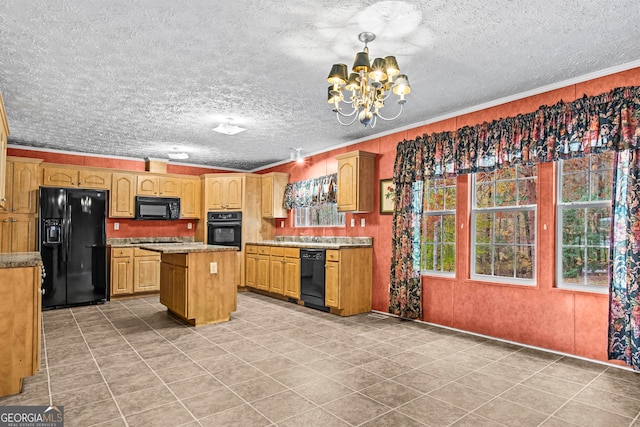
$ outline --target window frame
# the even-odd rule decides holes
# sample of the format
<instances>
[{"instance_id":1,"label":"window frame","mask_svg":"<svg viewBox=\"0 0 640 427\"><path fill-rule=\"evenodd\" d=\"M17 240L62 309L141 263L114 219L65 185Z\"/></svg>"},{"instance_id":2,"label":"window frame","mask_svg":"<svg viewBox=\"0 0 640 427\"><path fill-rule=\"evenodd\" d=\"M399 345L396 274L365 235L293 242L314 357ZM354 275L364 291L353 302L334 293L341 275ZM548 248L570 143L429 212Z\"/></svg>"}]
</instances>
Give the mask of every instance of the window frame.
<instances>
[{"instance_id":1,"label":"window frame","mask_svg":"<svg viewBox=\"0 0 640 427\"><path fill-rule=\"evenodd\" d=\"M470 226L469 251L470 255L469 264L469 274L471 280L494 283L500 283L531 287L537 286L538 244L538 222L539 218L538 209L540 202L538 195L539 187L539 171L537 165L515 165L511 168L516 168L524 166L536 167L535 183L536 181L536 204L503 206L495 206L495 195L494 195L494 207L477 207L477 173L473 173L471 181L470 214ZM510 276L501 276L493 274L489 275L476 273L477 223L476 219L478 214L490 214L494 215L498 212L507 213L530 212L534 213L533 229L534 233L534 243L530 246L533 248L532 273L532 278L525 278ZM492 233L492 242L490 245L492 252L492 271L495 272L495 248L498 246L508 246L513 248L524 247L529 247L529 245L517 245L515 242L509 245L495 243L495 233ZM516 196L520 178L516 169L514 180L516 184ZM492 171L494 175L493 184L495 193L497 184L495 177L496 170ZM516 259L514 254L514 274L516 266ZM528 177L523 177L522 180L530 179Z\"/></svg>"},{"instance_id":2,"label":"window frame","mask_svg":"<svg viewBox=\"0 0 640 427\"><path fill-rule=\"evenodd\" d=\"M312 206L306 207L297 207L293 208L293 224L294 228L346 228L346 216L345 212L341 212L337 210L337 203L327 203L335 206L337 218L342 217L344 223L340 224L318 225L299 225L298 220L300 217L299 210L303 209L306 210L316 208ZM304 215L307 219L310 214L308 213Z\"/></svg>"},{"instance_id":3,"label":"window frame","mask_svg":"<svg viewBox=\"0 0 640 427\"><path fill-rule=\"evenodd\" d=\"M562 197L563 171L564 159L557 162L555 209L556 226L555 247L556 254L555 259L555 288L565 290L579 291L600 294L609 294L609 286L598 287L594 285L569 283L563 281L563 236L563 213L565 210L581 208L588 209L611 208L611 200L586 201L568 202L562 202ZM588 179L587 185L589 189L589 195L591 192L591 186L592 172L604 171L600 169L593 171L591 167L592 162L591 155L588 155L589 159L589 166L587 167ZM582 247L585 251L589 249L588 241ZM607 267L608 275L610 268L610 260L607 260ZM611 164L611 173L613 174L614 163ZM610 251L610 240L607 249ZM589 225L585 220L585 228ZM613 179L612 184L611 192L613 192ZM603 153L595 153L592 155L598 155ZM612 221L612 212L609 220Z\"/></svg>"},{"instance_id":4,"label":"window frame","mask_svg":"<svg viewBox=\"0 0 640 427\"><path fill-rule=\"evenodd\" d=\"M457 269L457 217L457 195L458 191L457 184L457 178L436 177L425 180L423 191L423 206L421 230L421 267L420 271L421 275L451 278L455 278ZM424 253L426 222L427 217L440 217L442 222L444 222L444 217L453 217L454 227L454 238L453 242L454 248L454 271L443 271L424 269L425 264L423 255ZM428 189L437 187L430 187L426 182L440 180L445 181L444 189L453 187L455 190L455 206L451 209L428 210L427 200L428 194ZM443 242L438 244L430 243L434 248L442 248L445 243ZM454 185L446 185L446 180L451 180ZM442 206L446 208L446 203Z\"/></svg>"}]
</instances>

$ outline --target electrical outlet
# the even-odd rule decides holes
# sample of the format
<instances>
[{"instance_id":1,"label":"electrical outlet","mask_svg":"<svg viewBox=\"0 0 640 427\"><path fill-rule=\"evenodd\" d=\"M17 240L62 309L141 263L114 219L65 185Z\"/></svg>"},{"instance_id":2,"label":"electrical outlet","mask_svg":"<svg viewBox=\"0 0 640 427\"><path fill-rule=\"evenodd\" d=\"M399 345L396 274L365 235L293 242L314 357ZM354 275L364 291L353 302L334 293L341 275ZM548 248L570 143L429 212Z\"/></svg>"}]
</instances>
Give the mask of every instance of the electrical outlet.
<instances>
[{"instance_id":1,"label":"electrical outlet","mask_svg":"<svg viewBox=\"0 0 640 427\"><path fill-rule=\"evenodd\" d=\"M286 221L282 220L280 222L280 227L283 228L284 228L285 224L285 222Z\"/></svg>"},{"instance_id":2,"label":"electrical outlet","mask_svg":"<svg viewBox=\"0 0 640 427\"><path fill-rule=\"evenodd\" d=\"M119 230L119 223L117 222L115 223L114 224L114 230Z\"/></svg>"},{"instance_id":3,"label":"electrical outlet","mask_svg":"<svg viewBox=\"0 0 640 427\"><path fill-rule=\"evenodd\" d=\"M351 227L355 227L355 218L351 218L350 225Z\"/></svg>"},{"instance_id":4,"label":"electrical outlet","mask_svg":"<svg viewBox=\"0 0 640 427\"><path fill-rule=\"evenodd\" d=\"M365 218L361 218L361 227L365 227Z\"/></svg>"},{"instance_id":5,"label":"electrical outlet","mask_svg":"<svg viewBox=\"0 0 640 427\"><path fill-rule=\"evenodd\" d=\"M187 225L187 227L190 231L193 227L193 226L191 222L190 221Z\"/></svg>"},{"instance_id":6,"label":"electrical outlet","mask_svg":"<svg viewBox=\"0 0 640 427\"><path fill-rule=\"evenodd\" d=\"M211 262L210 265L210 274L217 274L218 270L217 266L217 262Z\"/></svg>"}]
</instances>

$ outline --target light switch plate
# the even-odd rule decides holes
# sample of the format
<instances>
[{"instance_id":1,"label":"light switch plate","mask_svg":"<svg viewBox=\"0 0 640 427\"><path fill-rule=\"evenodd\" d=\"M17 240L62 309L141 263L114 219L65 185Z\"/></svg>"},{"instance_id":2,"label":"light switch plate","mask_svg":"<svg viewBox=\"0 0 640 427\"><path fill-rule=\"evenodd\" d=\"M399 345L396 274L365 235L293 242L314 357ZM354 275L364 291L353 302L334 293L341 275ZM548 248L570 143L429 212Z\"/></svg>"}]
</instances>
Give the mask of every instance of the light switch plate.
<instances>
[{"instance_id":1,"label":"light switch plate","mask_svg":"<svg viewBox=\"0 0 640 427\"><path fill-rule=\"evenodd\" d=\"M361 227L365 227L365 218L361 218Z\"/></svg>"},{"instance_id":2,"label":"light switch plate","mask_svg":"<svg viewBox=\"0 0 640 427\"><path fill-rule=\"evenodd\" d=\"M218 269L217 268L217 262L211 262L210 265L210 274L217 274Z\"/></svg>"},{"instance_id":3,"label":"light switch plate","mask_svg":"<svg viewBox=\"0 0 640 427\"><path fill-rule=\"evenodd\" d=\"M351 227L355 227L355 218L351 218L350 225L351 223Z\"/></svg>"}]
</instances>

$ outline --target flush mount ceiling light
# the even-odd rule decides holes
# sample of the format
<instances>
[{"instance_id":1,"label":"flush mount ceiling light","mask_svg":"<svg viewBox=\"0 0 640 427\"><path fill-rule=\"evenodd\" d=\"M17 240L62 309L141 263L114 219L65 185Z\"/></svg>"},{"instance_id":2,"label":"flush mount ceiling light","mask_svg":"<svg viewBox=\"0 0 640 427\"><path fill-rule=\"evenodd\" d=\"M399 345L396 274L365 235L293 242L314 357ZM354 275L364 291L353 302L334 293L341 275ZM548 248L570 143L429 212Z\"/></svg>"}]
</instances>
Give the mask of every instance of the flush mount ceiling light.
<instances>
[{"instance_id":1,"label":"flush mount ceiling light","mask_svg":"<svg viewBox=\"0 0 640 427\"><path fill-rule=\"evenodd\" d=\"M217 127L213 128L213 130L219 133L220 133L228 135L234 135L246 130L246 129L230 124L230 118L228 121L224 123L220 123Z\"/></svg>"},{"instance_id":2,"label":"flush mount ceiling light","mask_svg":"<svg viewBox=\"0 0 640 427\"><path fill-rule=\"evenodd\" d=\"M168 157L173 160L184 160L189 158L188 154L185 152L179 152L177 147L173 147L172 151L171 151L167 153L167 157Z\"/></svg>"},{"instance_id":3,"label":"flush mount ceiling light","mask_svg":"<svg viewBox=\"0 0 640 427\"><path fill-rule=\"evenodd\" d=\"M351 73L347 77L347 65L341 63L333 65L327 80L333 85L328 88L328 103L334 104L334 111L340 124L345 126L350 125L357 119L365 126L375 127L377 118L384 120L393 120L400 116L406 101L405 96L411 91L407 75L401 74L395 57L376 58L371 64L367 44L375 39L375 34L368 32L359 33L359 40L365 44L363 51L356 54ZM398 96L397 102L400 106L400 111L393 117L386 118L379 113L392 93ZM341 102L351 105L351 111L346 113L342 111ZM352 92L348 101L344 99L343 88ZM350 117L354 116L350 122L343 122L340 117Z\"/></svg>"},{"instance_id":4,"label":"flush mount ceiling light","mask_svg":"<svg viewBox=\"0 0 640 427\"><path fill-rule=\"evenodd\" d=\"M290 160L293 161L295 160L296 162L301 163L304 161L304 158L301 153L302 148L293 148L290 155Z\"/></svg>"}]
</instances>

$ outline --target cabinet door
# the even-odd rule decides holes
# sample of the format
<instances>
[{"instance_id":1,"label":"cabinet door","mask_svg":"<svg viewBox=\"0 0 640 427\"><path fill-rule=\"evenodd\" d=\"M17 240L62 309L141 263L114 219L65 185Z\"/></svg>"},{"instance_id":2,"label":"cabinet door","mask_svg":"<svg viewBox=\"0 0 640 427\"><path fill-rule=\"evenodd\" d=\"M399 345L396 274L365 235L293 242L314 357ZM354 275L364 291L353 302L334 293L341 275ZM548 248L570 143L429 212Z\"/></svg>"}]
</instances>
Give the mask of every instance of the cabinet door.
<instances>
[{"instance_id":1,"label":"cabinet door","mask_svg":"<svg viewBox=\"0 0 640 427\"><path fill-rule=\"evenodd\" d=\"M12 162L11 172L11 176L8 182L11 182L11 198L9 202L10 212L22 214L35 214L37 210L38 169L38 163L16 161Z\"/></svg>"},{"instance_id":2,"label":"cabinet door","mask_svg":"<svg viewBox=\"0 0 640 427\"><path fill-rule=\"evenodd\" d=\"M208 209L213 210L222 210L224 205L224 190L225 180L222 178L213 178L207 182Z\"/></svg>"},{"instance_id":3,"label":"cabinet door","mask_svg":"<svg viewBox=\"0 0 640 427\"><path fill-rule=\"evenodd\" d=\"M231 177L228 178L225 186L226 190L226 198L225 209L234 210L238 210L242 209L242 177Z\"/></svg>"},{"instance_id":4,"label":"cabinet door","mask_svg":"<svg viewBox=\"0 0 640 427\"><path fill-rule=\"evenodd\" d=\"M193 218L197 219L200 218L200 201L201 197L200 186L200 179L181 179L181 218Z\"/></svg>"},{"instance_id":5,"label":"cabinet door","mask_svg":"<svg viewBox=\"0 0 640 427\"><path fill-rule=\"evenodd\" d=\"M335 262L327 261L325 269L325 306L339 308L340 306L340 285L339 266L339 262Z\"/></svg>"},{"instance_id":6,"label":"cabinet door","mask_svg":"<svg viewBox=\"0 0 640 427\"><path fill-rule=\"evenodd\" d=\"M43 186L72 187L76 187L78 179L78 170L76 169L54 166L43 166Z\"/></svg>"},{"instance_id":7,"label":"cabinet door","mask_svg":"<svg viewBox=\"0 0 640 427\"><path fill-rule=\"evenodd\" d=\"M187 292L188 288L187 283L187 268L185 267L174 265L172 273L172 310L179 315L187 318L188 313L187 312Z\"/></svg>"},{"instance_id":8,"label":"cabinet door","mask_svg":"<svg viewBox=\"0 0 640 427\"><path fill-rule=\"evenodd\" d=\"M283 260L285 261L284 268L284 295L290 297L298 299L300 298L300 259L294 258L289 258L287 257Z\"/></svg>"},{"instance_id":9,"label":"cabinet door","mask_svg":"<svg viewBox=\"0 0 640 427\"><path fill-rule=\"evenodd\" d=\"M138 257L134 257L134 268L135 272L134 279L133 291L138 292L155 291L160 289L160 256Z\"/></svg>"},{"instance_id":10,"label":"cabinet door","mask_svg":"<svg viewBox=\"0 0 640 427\"><path fill-rule=\"evenodd\" d=\"M245 286L255 288L257 287L257 278L258 260L258 256L254 254L247 254L245 261Z\"/></svg>"},{"instance_id":11,"label":"cabinet door","mask_svg":"<svg viewBox=\"0 0 640 427\"><path fill-rule=\"evenodd\" d=\"M159 195L163 197L181 197L181 179L176 177L159 177Z\"/></svg>"},{"instance_id":12,"label":"cabinet door","mask_svg":"<svg viewBox=\"0 0 640 427\"><path fill-rule=\"evenodd\" d=\"M89 170L81 169L78 173L78 185L80 188L103 189L110 190L112 176L111 172L106 171L94 170Z\"/></svg>"},{"instance_id":13,"label":"cabinet door","mask_svg":"<svg viewBox=\"0 0 640 427\"><path fill-rule=\"evenodd\" d=\"M358 193L357 195L358 185L358 157L352 157L350 158L340 159L338 162L338 178L337 207L339 211L356 211L357 207Z\"/></svg>"},{"instance_id":14,"label":"cabinet door","mask_svg":"<svg viewBox=\"0 0 640 427\"><path fill-rule=\"evenodd\" d=\"M12 224L9 217L3 216L0 219L0 253L7 253L11 252L11 236Z\"/></svg>"},{"instance_id":15,"label":"cabinet door","mask_svg":"<svg viewBox=\"0 0 640 427\"><path fill-rule=\"evenodd\" d=\"M133 278L134 266L132 262L132 257L111 257L111 295L118 295L131 294L133 291Z\"/></svg>"},{"instance_id":16,"label":"cabinet door","mask_svg":"<svg viewBox=\"0 0 640 427\"><path fill-rule=\"evenodd\" d=\"M160 303L164 305L170 309L172 309L172 298L173 294L172 279L173 269L171 265L165 262L162 262L160 268L161 282L159 300L160 298Z\"/></svg>"},{"instance_id":17,"label":"cabinet door","mask_svg":"<svg viewBox=\"0 0 640 427\"><path fill-rule=\"evenodd\" d=\"M257 258L257 271L256 288L259 289L269 291L269 256L259 255Z\"/></svg>"},{"instance_id":18,"label":"cabinet door","mask_svg":"<svg viewBox=\"0 0 640 427\"><path fill-rule=\"evenodd\" d=\"M262 189L261 192L261 203L262 217L271 218L273 217L273 208L274 204L273 199L273 187L274 181L272 176L267 177L262 177L261 184Z\"/></svg>"},{"instance_id":19,"label":"cabinet door","mask_svg":"<svg viewBox=\"0 0 640 427\"><path fill-rule=\"evenodd\" d=\"M4 208L7 202L7 198L5 182L7 174L7 135L4 128L4 123L2 123L2 119L0 119L0 208Z\"/></svg>"},{"instance_id":20,"label":"cabinet door","mask_svg":"<svg viewBox=\"0 0 640 427\"><path fill-rule=\"evenodd\" d=\"M36 251L36 227L37 221L32 215L18 215L10 219L11 229L11 252L29 252Z\"/></svg>"},{"instance_id":21,"label":"cabinet door","mask_svg":"<svg viewBox=\"0 0 640 427\"><path fill-rule=\"evenodd\" d=\"M279 256L278 257L270 256L270 277L269 288L270 292L276 293L282 295L284 292L284 258Z\"/></svg>"},{"instance_id":22,"label":"cabinet door","mask_svg":"<svg viewBox=\"0 0 640 427\"><path fill-rule=\"evenodd\" d=\"M112 182L110 194L110 217L119 217L130 218L134 217L135 175L123 173L114 173L112 176Z\"/></svg>"},{"instance_id":23,"label":"cabinet door","mask_svg":"<svg viewBox=\"0 0 640 427\"><path fill-rule=\"evenodd\" d=\"M145 176L141 175L137 177L137 182L136 195L157 196L159 193L159 182L158 177L152 176Z\"/></svg>"}]
</instances>

